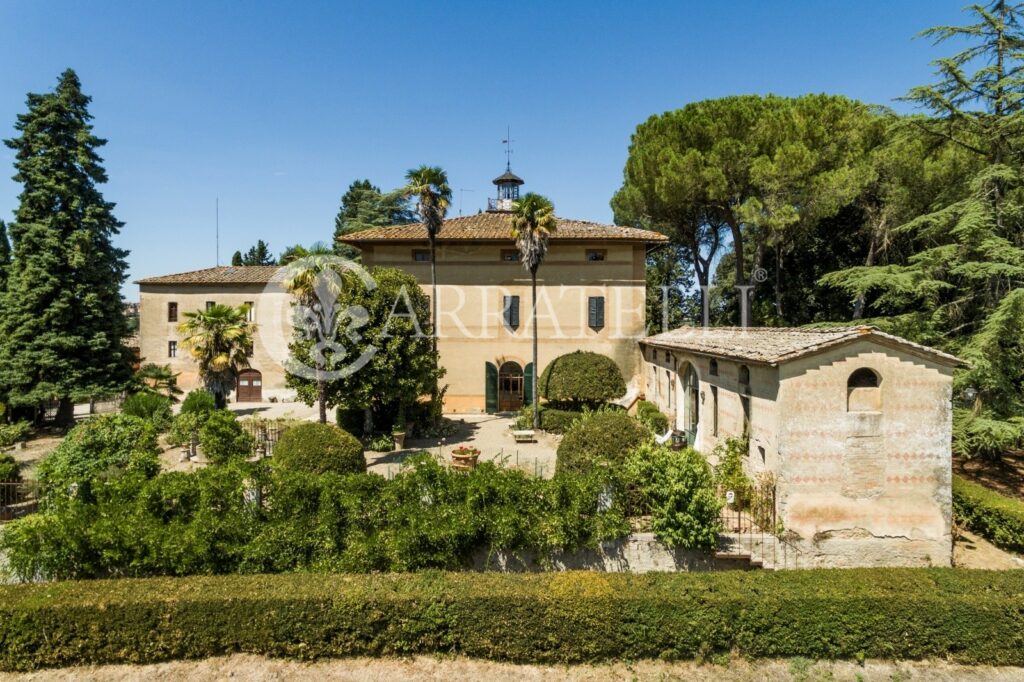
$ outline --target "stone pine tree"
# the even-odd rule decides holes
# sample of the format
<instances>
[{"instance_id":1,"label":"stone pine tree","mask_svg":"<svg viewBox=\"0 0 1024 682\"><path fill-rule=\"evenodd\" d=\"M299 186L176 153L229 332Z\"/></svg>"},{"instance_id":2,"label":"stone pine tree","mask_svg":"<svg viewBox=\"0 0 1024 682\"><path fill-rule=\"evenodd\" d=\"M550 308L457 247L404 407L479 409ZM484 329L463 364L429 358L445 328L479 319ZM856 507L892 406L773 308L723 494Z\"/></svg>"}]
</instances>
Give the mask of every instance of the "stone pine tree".
<instances>
[{"instance_id":1,"label":"stone pine tree","mask_svg":"<svg viewBox=\"0 0 1024 682\"><path fill-rule=\"evenodd\" d=\"M69 69L60 76L56 89L51 93L27 95L27 112L19 115L15 126L18 136L4 142L15 152L15 181L23 186L10 235L14 246L6 290L0 298L0 388L6 401L15 406L36 406L49 399L59 400L58 422L71 423L74 401L122 390L131 379L131 355L122 342L129 332L120 289L127 276L126 251L115 247L113 241L123 224L113 216L114 203L105 200L98 187L108 180L97 150L107 142L93 135L89 102L74 71Z\"/></svg>"}]
</instances>

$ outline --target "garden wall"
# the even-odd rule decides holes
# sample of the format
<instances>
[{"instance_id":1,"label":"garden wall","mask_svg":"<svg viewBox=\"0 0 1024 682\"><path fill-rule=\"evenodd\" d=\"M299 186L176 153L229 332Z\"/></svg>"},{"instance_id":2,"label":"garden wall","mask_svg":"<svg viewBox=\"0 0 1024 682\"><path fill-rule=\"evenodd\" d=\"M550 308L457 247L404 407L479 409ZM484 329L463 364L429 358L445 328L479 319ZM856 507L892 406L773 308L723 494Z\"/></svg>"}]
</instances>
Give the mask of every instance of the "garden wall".
<instances>
[{"instance_id":1,"label":"garden wall","mask_svg":"<svg viewBox=\"0 0 1024 682\"><path fill-rule=\"evenodd\" d=\"M526 572L588 570L615 573L630 573L707 571L748 568L749 564L727 559L716 559L713 554L706 554L697 550L672 549L656 539L653 533L635 533L622 538L601 542L597 548L555 552L549 561L540 562L534 552L515 553L479 551L473 558L473 570L482 570L508 572Z\"/></svg>"}]
</instances>

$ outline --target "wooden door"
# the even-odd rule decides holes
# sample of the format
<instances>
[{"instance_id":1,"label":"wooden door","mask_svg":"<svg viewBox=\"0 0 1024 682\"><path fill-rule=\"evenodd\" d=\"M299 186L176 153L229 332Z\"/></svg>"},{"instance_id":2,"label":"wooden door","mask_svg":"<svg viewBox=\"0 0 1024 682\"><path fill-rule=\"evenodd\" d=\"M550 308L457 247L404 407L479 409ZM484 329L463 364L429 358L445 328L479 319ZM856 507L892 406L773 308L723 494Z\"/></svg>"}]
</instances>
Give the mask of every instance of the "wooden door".
<instances>
[{"instance_id":1,"label":"wooden door","mask_svg":"<svg viewBox=\"0 0 1024 682\"><path fill-rule=\"evenodd\" d=\"M260 372L253 369L246 369L239 373L236 394L236 402L262 402L262 376Z\"/></svg>"},{"instance_id":2,"label":"wooden door","mask_svg":"<svg viewBox=\"0 0 1024 682\"><path fill-rule=\"evenodd\" d=\"M524 405L524 376L523 369L516 362L506 362L500 366L498 376L498 412L505 412L518 411Z\"/></svg>"}]
</instances>

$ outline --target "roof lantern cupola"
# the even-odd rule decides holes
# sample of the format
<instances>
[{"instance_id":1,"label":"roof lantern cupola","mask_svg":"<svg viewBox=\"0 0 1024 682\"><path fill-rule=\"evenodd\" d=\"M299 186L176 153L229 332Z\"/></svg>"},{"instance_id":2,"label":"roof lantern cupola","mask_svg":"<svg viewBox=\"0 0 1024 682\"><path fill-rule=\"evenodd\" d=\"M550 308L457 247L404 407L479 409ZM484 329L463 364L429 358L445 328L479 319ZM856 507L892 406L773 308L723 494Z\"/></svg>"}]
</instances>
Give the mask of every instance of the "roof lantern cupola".
<instances>
[{"instance_id":1,"label":"roof lantern cupola","mask_svg":"<svg viewBox=\"0 0 1024 682\"><path fill-rule=\"evenodd\" d=\"M497 198L488 200L488 212L509 212L513 210L513 206L519 197L519 187L524 184L524 180L510 171L510 159L512 152L511 144L512 140L508 133L504 142L506 149L506 172L492 181L497 188Z\"/></svg>"}]
</instances>

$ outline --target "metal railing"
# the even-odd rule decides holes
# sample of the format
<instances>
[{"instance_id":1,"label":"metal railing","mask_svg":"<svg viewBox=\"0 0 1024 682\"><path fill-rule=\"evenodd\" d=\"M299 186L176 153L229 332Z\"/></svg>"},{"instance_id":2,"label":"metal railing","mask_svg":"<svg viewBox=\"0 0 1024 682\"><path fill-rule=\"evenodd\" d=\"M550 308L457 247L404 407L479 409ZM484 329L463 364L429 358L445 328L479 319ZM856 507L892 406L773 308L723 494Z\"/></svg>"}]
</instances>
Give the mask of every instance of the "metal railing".
<instances>
[{"instance_id":1,"label":"metal railing","mask_svg":"<svg viewBox=\"0 0 1024 682\"><path fill-rule=\"evenodd\" d=\"M752 566L775 570L800 568L801 552L791 538L787 538L778 521L774 484L756 487L750 500L731 500L725 495L720 517L722 528L717 558L748 560Z\"/></svg>"},{"instance_id":2,"label":"metal railing","mask_svg":"<svg viewBox=\"0 0 1024 682\"><path fill-rule=\"evenodd\" d=\"M0 523L10 521L34 512L38 511L38 505L37 486L35 481L19 480L17 481L0 481Z\"/></svg>"},{"instance_id":3,"label":"metal railing","mask_svg":"<svg viewBox=\"0 0 1024 682\"><path fill-rule=\"evenodd\" d=\"M262 457L268 457L272 456L274 448L285 428L280 423L248 420L241 420L242 428L254 439L254 455Z\"/></svg>"}]
</instances>

